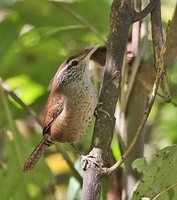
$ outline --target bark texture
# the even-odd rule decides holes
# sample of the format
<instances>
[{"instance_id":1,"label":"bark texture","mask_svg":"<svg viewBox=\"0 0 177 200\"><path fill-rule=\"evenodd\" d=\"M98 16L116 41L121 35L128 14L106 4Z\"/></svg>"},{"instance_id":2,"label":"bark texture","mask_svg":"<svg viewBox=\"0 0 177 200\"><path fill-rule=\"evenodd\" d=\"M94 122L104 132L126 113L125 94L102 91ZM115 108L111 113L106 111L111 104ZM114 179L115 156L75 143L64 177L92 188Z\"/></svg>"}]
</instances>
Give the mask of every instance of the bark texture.
<instances>
[{"instance_id":1,"label":"bark texture","mask_svg":"<svg viewBox=\"0 0 177 200\"><path fill-rule=\"evenodd\" d=\"M116 104L120 95L121 71L125 50L128 38L128 34L130 26L132 23L132 17L130 12L132 4L130 0L126 1L114 0L112 4L110 20L110 30L109 39L107 45L106 66L105 70L103 83L100 96L98 111L98 116L96 122L92 144L92 148L95 147L101 150L102 154L102 158L106 166L106 161L109 154L110 146L112 138L115 122L114 111L115 113ZM86 170L84 173L83 186L83 194L82 199L87 200L92 200L90 199L98 200L99 198L98 192L100 191L101 171L99 170L99 166L92 163L87 165ZM93 182L88 181L93 179ZM93 156L97 158L97 155ZM98 160L95 162L99 162Z\"/></svg>"}]
</instances>

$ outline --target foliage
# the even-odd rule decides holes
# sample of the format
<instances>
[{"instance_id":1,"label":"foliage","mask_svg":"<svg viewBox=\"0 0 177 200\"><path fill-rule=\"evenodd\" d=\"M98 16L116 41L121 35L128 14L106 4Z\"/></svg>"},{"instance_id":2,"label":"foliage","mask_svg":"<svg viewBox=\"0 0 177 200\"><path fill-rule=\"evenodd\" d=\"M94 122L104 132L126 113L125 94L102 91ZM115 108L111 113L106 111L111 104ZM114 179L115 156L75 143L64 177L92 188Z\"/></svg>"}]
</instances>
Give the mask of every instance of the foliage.
<instances>
[{"instance_id":1,"label":"foliage","mask_svg":"<svg viewBox=\"0 0 177 200\"><path fill-rule=\"evenodd\" d=\"M61 63L68 57L90 46L98 44L104 44L109 32L109 16L111 1L107 0L89 0L67 1L65 3L60 1L34 0L14 1L16 0L0 0L0 76L23 101L40 115L47 98L49 82ZM0 173L0 182L3 183L0 188L0 199L4 200L11 199L66 199L67 187L68 185L68 199L72 199L80 196L80 187L78 182L74 178L70 179L72 173L66 166L66 164L57 166L58 169L53 170L47 163L52 161L41 159L35 170L26 175L22 173L21 168L26 158L41 138L41 129L28 113L18 105L15 101L10 98L0 89L0 162L1 166ZM148 124L150 131L147 147L146 155L151 157L152 153L149 149L157 150L163 147L167 144L172 144L177 141L177 136L176 132L177 128L176 118L177 110L171 105L165 105L160 98L158 99ZM175 156L177 151L176 146L167 148L171 155L164 161L163 152L167 152L167 149L162 150L156 155L148 166L144 168L142 161L139 167L144 173L144 177L138 187L138 191L142 189L141 195L151 195L143 189L153 183L157 176L154 172L160 166L165 168L160 168L159 173L165 173L161 170L167 169L167 178L162 187L158 188L157 181L155 185L156 192L152 193L152 197L175 181L175 170ZM177 83L177 79L174 75L177 67L177 62L169 70L169 80L173 99L177 101L177 94L174 89ZM87 152L90 146L92 127L85 139L78 143L78 147L82 153ZM115 136L112 145L113 152L117 160L120 155L120 150L118 147L117 139ZM69 153L73 161L77 159L71 148L67 145L62 145ZM56 152L55 147L48 150L46 158L49 158L52 153ZM174 159L173 165L169 165L169 158ZM150 173L152 178L145 180ZM168 191L170 196L172 193L173 189ZM63 162L63 158L59 158L59 162ZM147 45L151 46L150 38ZM171 4L167 9L172 9ZM152 146L153 142L157 144ZM158 183L160 184L161 178Z\"/></svg>"},{"instance_id":2,"label":"foliage","mask_svg":"<svg viewBox=\"0 0 177 200\"><path fill-rule=\"evenodd\" d=\"M177 178L176 176L177 154L177 146L173 145L165 148L154 155L151 161L148 165L146 164L145 164L144 159L134 160L136 161L136 165L134 162L134 168L138 167L138 171L144 174L136 190L133 195L133 200L141 199L144 197L146 197L150 199L155 200L156 195L157 195L163 191L165 191L156 199L163 200L167 200L176 199L177 197L177 190L176 186L177 182L176 183ZM144 161L144 166L139 167L141 166ZM168 187L173 186L172 189Z\"/></svg>"}]
</instances>

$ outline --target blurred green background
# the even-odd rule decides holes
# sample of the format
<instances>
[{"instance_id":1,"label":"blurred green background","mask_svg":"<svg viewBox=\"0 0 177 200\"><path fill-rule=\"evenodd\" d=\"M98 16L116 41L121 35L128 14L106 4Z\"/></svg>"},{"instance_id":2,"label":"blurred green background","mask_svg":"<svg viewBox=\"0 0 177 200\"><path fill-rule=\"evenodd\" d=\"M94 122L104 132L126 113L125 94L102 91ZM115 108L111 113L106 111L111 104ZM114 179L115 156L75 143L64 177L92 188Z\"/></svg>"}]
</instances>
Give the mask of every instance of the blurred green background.
<instances>
[{"instance_id":1,"label":"blurred green background","mask_svg":"<svg viewBox=\"0 0 177 200\"><path fill-rule=\"evenodd\" d=\"M108 0L80 0L76 1L68 0L64 1L30 0L19 1L13 0L0 0L0 76L18 96L40 116L46 101L49 93L48 88L50 81L60 65L66 58L88 47L98 44L103 45L107 39L109 31L109 22L110 8L112 1ZM17 103L0 90L0 167L0 200L33 199L55 199L59 200L70 199L80 199L80 187L78 182L72 177L72 173L63 159L60 154L56 153L55 147L49 148L46 158L41 159L34 171L27 174L22 173L21 168L26 158L41 138L41 128L29 114L26 110L22 109ZM161 99L158 99L151 115L148 125L151 131L146 147L148 153L152 154L149 149L154 151L167 145L177 142L177 125L176 121L177 111L171 104L166 105ZM168 19L172 17L175 6L175 1L164 1L162 3L162 14L164 25L166 25ZM172 99L177 101L177 92L176 90L177 80L175 72L177 71L177 62L169 68L169 82L172 89ZM90 144L92 128L89 133L78 145L81 153L88 152ZM69 145L65 144L64 147L74 162L78 160L74 151ZM112 146L113 151L116 156L120 155L116 139L114 139ZM149 47L151 47L151 38L149 38ZM80 166L77 162L75 166Z\"/></svg>"}]
</instances>

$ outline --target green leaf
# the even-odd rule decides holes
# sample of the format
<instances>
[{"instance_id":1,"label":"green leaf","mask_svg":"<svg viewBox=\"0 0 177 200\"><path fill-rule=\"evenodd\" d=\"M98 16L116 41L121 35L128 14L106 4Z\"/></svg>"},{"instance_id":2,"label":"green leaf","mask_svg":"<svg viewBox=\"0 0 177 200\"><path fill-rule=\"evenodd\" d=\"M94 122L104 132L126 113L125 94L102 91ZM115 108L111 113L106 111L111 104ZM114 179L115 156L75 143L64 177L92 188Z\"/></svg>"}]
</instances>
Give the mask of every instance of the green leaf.
<instances>
[{"instance_id":1,"label":"green leaf","mask_svg":"<svg viewBox=\"0 0 177 200\"><path fill-rule=\"evenodd\" d=\"M143 174L144 174L136 190L133 194L133 200L140 200L144 197L150 198L151 200L157 196L155 195L157 195L177 182L177 175L176 171L177 161L177 145L173 145L165 148L154 155L153 158L148 166L143 169ZM172 187L172 188L168 190L158 197L158 200L168 200L177 199L177 187Z\"/></svg>"},{"instance_id":2,"label":"green leaf","mask_svg":"<svg viewBox=\"0 0 177 200\"><path fill-rule=\"evenodd\" d=\"M140 173L144 173L142 172L146 171L147 166L146 159L144 158L139 158L135 160L134 160L132 164L132 168Z\"/></svg>"},{"instance_id":3,"label":"green leaf","mask_svg":"<svg viewBox=\"0 0 177 200\"><path fill-rule=\"evenodd\" d=\"M41 85L34 82L29 76L24 74L25 75L15 76L10 78L6 80L6 82L10 87L21 99L25 104L29 105L31 104L44 93L44 89Z\"/></svg>"}]
</instances>

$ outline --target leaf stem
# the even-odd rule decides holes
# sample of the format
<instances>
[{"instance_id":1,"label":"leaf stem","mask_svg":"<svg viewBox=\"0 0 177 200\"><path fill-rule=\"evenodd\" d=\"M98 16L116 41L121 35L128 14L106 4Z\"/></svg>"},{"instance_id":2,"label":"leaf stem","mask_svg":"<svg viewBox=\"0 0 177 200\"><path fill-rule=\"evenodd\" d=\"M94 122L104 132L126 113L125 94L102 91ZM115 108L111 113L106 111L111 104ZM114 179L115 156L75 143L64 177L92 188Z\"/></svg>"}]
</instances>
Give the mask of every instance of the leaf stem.
<instances>
[{"instance_id":1,"label":"leaf stem","mask_svg":"<svg viewBox=\"0 0 177 200\"><path fill-rule=\"evenodd\" d=\"M70 15L72 16L78 21L82 24L86 26L88 29L89 30L95 34L99 39L105 43L106 42L104 38L93 25L92 25L85 19L80 15L73 10L66 6L60 3L55 3L54 1L55 5L56 5L64 10Z\"/></svg>"}]
</instances>

